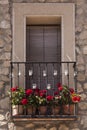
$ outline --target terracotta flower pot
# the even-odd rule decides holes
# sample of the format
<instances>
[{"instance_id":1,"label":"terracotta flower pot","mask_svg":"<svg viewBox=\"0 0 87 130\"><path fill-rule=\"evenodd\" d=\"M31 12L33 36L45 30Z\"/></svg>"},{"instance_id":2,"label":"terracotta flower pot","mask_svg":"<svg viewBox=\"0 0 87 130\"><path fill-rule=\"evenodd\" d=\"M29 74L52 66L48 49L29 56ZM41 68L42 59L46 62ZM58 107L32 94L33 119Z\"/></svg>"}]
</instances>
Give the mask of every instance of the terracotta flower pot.
<instances>
[{"instance_id":1,"label":"terracotta flower pot","mask_svg":"<svg viewBox=\"0 0 87 130\"><path fill-rule=\"evenodd\" d=\"M60 111L60 106L53 106L52 109L52 114L54 115L58 115Z\"/></svg>"},{"instance_id":2,"label":"terracotta flower pot","mask_svg":"<svg viewBox=\"0 0 87 130\"><path fill-rule=\"evenodd\" d=\"M23 105L13 105L12 108L12 115L14 116L15 115L19 115L17 114L22 115L23 113Z\"/></svg>"},{"instance_id":3,"label":"terracotta flower pot","mask_svg":"<svg viewBox=\"0 0 87 130\"><path fill-rule=\"evenodd\" d=\"M40 106L39 109L40 115L45 115L47 111L47 106Z\"/></svg>"},{"instance_id":4,"label":"terracotta flower pot","mask_svg":"<svg viewBox=\"0 0 87 130\"><path fill-rule=\"evenodd\" d=\"M18 113L19 115L23 115L23 111L24 111L23 105L18 105Z\"/></svg>"},{"instance_id":5,"label":"terracotta flower pot","mask_svg":"<svg viewBox=\"0 0 87 130\"><path fill-rule=\"evenodd\" d=\"M32 115L34 115L36 111L36 107L32 106L28 106L27 110L27 114L30 115L34 114Z\"/></svg>"},{"instance_id":6,"label":"terracotta flower pot","mask_svg":"<svg viewBox=\"0 0 87 130\"><path fill-rule=\"evenodd\" d=\"M70 114L68 115L73 115L74 113L74 104L70 104L72 105L63 105L63 114L67 115Z\"/></svg>"}]
</instances>

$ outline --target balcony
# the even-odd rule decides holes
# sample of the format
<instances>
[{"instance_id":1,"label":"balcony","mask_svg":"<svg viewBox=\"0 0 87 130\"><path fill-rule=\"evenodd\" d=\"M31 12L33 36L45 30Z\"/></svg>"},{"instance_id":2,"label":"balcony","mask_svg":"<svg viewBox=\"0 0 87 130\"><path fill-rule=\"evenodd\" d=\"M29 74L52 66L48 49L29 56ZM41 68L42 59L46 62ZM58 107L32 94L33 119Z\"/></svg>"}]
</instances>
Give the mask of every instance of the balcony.
<instances>
[{"instance_id":1,"label":"balcony","mask_svg":"<svg viewBox=\"0 0 87 130\"><path fill-rule=\"evenodd\" d=\"M76 93L77 92L76 81L77 72L76 71L76 62L39 62L11 62L11 75L10 73L11 79L11 88L12 90L13 86L17 86L24 89L26 91L29 89L31 89L35 91L37 88L41 91L42 90L46 90L45 96L51 95L53 98L55 94L54 94L58 89L58 85L59 83L63 84L68 87L67 89L71 88L72 86ZM36 107L35 112L33 112L33 108L31 111L34 113L28 113L27 110L27 108L23 109L22 113L20 113L20 105L17 106L17 113L14 112L14 111L12 106L11 104L11 117L15 120L45 120L73 120L77 118L77 104L74 104L73 107L73 112L71 112L70 103L69 105L67 113L64 113L63 105L61 103L60 108L60 110L55 115L55 113L52 109L54 108L54 104L49 105L49 104L50 103L46 104L46 111L45 113L41 113L40 111L40 107L38 106ZM10 99L12 105L12 103L12 92L11 94L11 98Z\"/></svg>"}]
</instances>

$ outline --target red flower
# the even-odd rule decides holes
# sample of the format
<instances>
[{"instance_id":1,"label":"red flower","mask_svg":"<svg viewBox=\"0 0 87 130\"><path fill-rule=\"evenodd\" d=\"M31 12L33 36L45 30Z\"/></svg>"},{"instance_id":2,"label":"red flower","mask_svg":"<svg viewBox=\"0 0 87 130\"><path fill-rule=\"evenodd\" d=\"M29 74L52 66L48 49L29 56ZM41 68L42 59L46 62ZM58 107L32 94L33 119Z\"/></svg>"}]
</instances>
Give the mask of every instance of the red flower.
<instances>
[{"instance_id":1,"label":"red flower","mask_svg":"<svg viewBox=\"0 0 87 130\"><path fill-rule=\"evenodd\" d=\"M60 82L59 84L58 82L57 87L61 87L62 86Z\"/></svg>"},{"instance_id":2,"label":"red flower","mask_svg":"<svg viewBox=\"0 0 87 130\"><path fill-rule=\"evenodd\" d=\"M77 102L77 97L75 95L73 98L72 96L72 101L75 102Z\"/></svg>"},{"instance_id":3,"label":"red flower","mask_svg":"<svg viewBox=\"0 0 87 130\"><path fill-rule=\"evenodd\" d=\"M81 97L79 96L74 96L73 98L72 96L72 101L75 103L79 102L81 99Z\"/></svg>"},{"instance_id":4,"label":"red flower","mask_svg":"<svg viewBox=\"0 0 87 130\"><path fill-rule=\"evenodd\" d=\"M53 96L49 95L46 97L47 101L49 101L53 100Z\"/></svg>"},{"instance_id":5,"label":"red flower","mask_svg":"<svg viewBox=\"0 0 87 130\"><path fill-rule=\"evenodd\" d=\"M21 102L24 106L25 105L29 102L28 101L25 97L24 100L23 98Z\"/></svg>"},{"instance_id":6,"label":"red flower","mask_svg":"<svg viewBox=\"0 0 87 130\"><path fill-rule=\"evenodd\" d=\"M40 95L40 97L44 97L45 94L41 92Z\"/></svg>"},{"instance_id":7,"label":"red flower","mask_svg":"<svg viewBox=\"0 0 87 130\"><path fill-rule=\"evenodd\" d=\"M37 89L36 87L35 92L39 93L39 91L40 91L38 87Z\"/></svg>"},{"instance_id":8,"label":"red flower","mask_svg":"<svg viewBox=\"0 0 87 130\"><path fill-rule=\"evenodd\" d=\"M41 90L38 92L42 93L46 93L48 91L46 90Z\"/></svg>"},{"instance_id":9,"label":"red flower","mask_svg":"<svg viewBox=\"0 0 87 130\"><path fill-rule=\"evenodd\" d=\"M47 91L48 90L43 90L43 93L46 93Z\"/></svg>"},{"instance_id":10,"label":"red flower","mask_svg":"<svg viewBox=\"0 0 87 130\"><path fill-rule=\"evenodd\" d=\"M80 96L77 96L77 100L78 102L82 99L81 98Z\"/></svg>"},{"instance_id":11,"label":"red flower","mask_svg":"<svg viewBox=\"0 0 87 130\"><path fill-rule=\"evenodd\" d=\"M28 89L27 91L26 89L26 94L29 95L33 93L33 90L32 89Z\"/></svg>"},{"instance_id":12,"label":"red flower","mask_svg":"<svg viewBox=\"0 0 87 130\"><path fill-rule=\"evenodd\" d=\"M13 92L17 91L17 87L18 89L17 85L16 87L11 88L12 93Z\"/></svg>"},{"instance_id":13,"label":"red flower","mask_svg":"<svg viewBox=\"0 0 87 130\"><path fill-rule=\"evenodd\" d=\"M53 95L58 95L60 93L57 91L53 93L55 94Z\"/></svg>"},{"instance_id":14,"label":"red flower","mask_svg":"<svg viewBox=\"0 0 87 130\"><path fill-rule=\"evenodd\" d=\"M63 87L61 86L57 88L59 89L57 90L62 91L63 89Z\"/></svg>"},{"instance_id":15,"label":"red flower","mask_svg":"<svg viewBox=\"0 0 87 130\"><path fill-rule=\"evenodd\" d=\"M74 93L74 89L73 88L69 88L71 94Z\"/></svg>"}]
</instances>

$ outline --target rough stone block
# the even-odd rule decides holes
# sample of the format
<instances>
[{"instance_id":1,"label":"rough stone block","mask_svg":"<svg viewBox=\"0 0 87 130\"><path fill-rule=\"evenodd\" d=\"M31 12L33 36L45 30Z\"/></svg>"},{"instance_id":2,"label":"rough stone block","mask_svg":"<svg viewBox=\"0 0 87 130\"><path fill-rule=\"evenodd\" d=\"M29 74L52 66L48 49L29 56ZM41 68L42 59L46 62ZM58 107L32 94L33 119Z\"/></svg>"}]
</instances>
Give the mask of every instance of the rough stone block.
<instances>
[{"instance_id":1,"label":"rough stone block","mask_svg":"<svg viewBox=\"0 0 87 130\"><path fill-rule=\"evenodd\" d=\"M51 130L57 130L57 127L53 127L51 128L49 129Z\"/></svg>"},{"instance_id":2,"label":"rough stone block","mask_svg":"<svg viewBox=\"0 0 87 130\"><path fill-rule=\"evenodd\" d=\"M77 78L78 81L85 81L85 74L78 73Z\"/></svg>"},{"instance_id":3,"label":"rough stone block","mask_svg":"<svg viewBox=\"0 0 87 130\"><path fill-rule=\"evenodd\" d=\"M7 0L0 0L0 4L8 4L10 2Z\"/></svg>"},{"instance_id":4,"label":"rough stone block","mask_svg":"<svg viewBox=\"0 0 87 130\"><path fill-rule=\"evenodd\" d=\"M83 92L83 91L82 87L80 83L77 83L77 92L79 93Z\"/></svg>"},{"instance_id":5,"label":"rough stone block","mask_svg":"<svg viewBox=\"0 0 87 130\"><path fill-rule=\"evenodd\" d=\"M62 124L61 124L59 128L59 130L69 130L69 129L66 125Z\"/></svg>"},{"instance_id":6,"label":"rough stone block","mask_svg":"<svg viewBox=\"0 0 87 130\"><path fill-rule=\"evenodd\" d=\"M83 49L83 54L87 55L87 46L84 46Z\"/></svg>"},{"instance_id":7,"label":"rough stone block","mask_svg":"<svg viewBox=\"0 0 87 130\"><path fill-rule=\"evenodd\" d=\"M9 22L5 20L0 23L0 28L1 28L5 29L10 28L10 22Z\"/></svg>"},{"instance_id":8,"label":"rough stone block","mask_svg":"<svg viewBox=\"0 0 87 130\"><path fill-rule=\"evenodd\" d=\"M87 90L87 83L84 83L84 89Z\"/></svg>"},{"instance_id":9,"label":"rough stone block","mask_svg":"<svg viewBox=\"0 0 87 130\"><path fill-rule=\"evenodd\" d=\"M80 102L78 105L81 110L87 110L87 103L85 102Z\"/></svg>"},{"instance_id":10,"label":"rough stone block","mask_svg":"<svg viewBox=\"0 0 87 130\"><path fill-rule=\"evenodd\" d=\"M0 39L0 48L4 47L4 45L5 43L3 39Z\"/></svg>"}]
</instances>

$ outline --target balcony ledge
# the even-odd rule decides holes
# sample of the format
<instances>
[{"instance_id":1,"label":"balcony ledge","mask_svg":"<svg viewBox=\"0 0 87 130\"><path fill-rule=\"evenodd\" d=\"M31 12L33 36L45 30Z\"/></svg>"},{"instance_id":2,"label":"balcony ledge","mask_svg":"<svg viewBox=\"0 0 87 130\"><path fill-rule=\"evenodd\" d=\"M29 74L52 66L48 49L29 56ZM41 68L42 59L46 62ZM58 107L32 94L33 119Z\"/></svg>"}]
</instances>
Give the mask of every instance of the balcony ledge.
<instances>
[{"instance_id":1,"label":"balcony ledge","mask_svg":"<svg viewBox=\"0 0 87 130\"><path fill-rule=\"evenodd\" d=\"M60 115L62 116L58 115L60 116L54 116L56 117L52 116L47 117L45 116L46 117L41 116L37 117L29 117L29 114L28 116L26 115L27 116L21 115L17 115L19 116L12 116L13 121L53 121L57 120L55 121L60 120L61 121L62 120L66 120L67 121L72 120L72 121L77 119L77 118L76 114L75 116L73 115Z\"/></svg>"}]
</instances>

